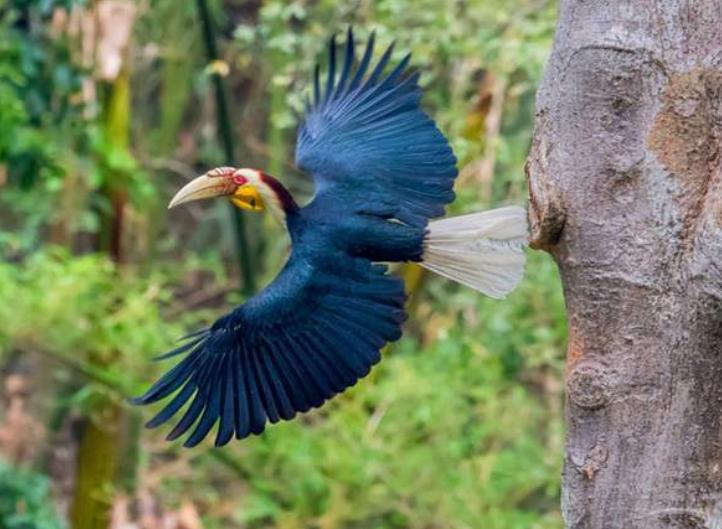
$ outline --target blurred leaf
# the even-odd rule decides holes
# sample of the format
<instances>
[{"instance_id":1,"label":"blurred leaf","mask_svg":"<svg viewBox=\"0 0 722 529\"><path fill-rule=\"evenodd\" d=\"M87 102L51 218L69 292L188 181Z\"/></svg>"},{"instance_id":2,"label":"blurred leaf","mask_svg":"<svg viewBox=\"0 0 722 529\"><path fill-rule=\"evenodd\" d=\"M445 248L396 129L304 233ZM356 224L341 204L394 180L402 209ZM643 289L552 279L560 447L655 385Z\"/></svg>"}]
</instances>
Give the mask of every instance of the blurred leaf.
<instances>
[{"instance_id":1,"label":"blurred leaf","mask_svg":"<svg viewBox=\"0 0 722 529\"><path fill-rule=\"evenodd\" d=\"M65 525L61 521L54 510L50 494L48 479L44 476L23 469L15 468L0 460L0 529L63 529Z\"/></svg>"}]
</instances>

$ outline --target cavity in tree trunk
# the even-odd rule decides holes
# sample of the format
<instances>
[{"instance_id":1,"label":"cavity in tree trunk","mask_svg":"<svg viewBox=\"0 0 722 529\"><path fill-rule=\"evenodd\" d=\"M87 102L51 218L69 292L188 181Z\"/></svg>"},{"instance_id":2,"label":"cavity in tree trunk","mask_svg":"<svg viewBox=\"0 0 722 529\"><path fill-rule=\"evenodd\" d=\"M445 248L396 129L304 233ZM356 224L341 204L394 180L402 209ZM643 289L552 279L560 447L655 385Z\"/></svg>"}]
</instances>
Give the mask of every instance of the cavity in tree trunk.
<instances>
[{"instance_id":1,"label":"cavity in tree trunk","mask_svg":"<svg viewBox=\"0 0 722 529\"><path fill-rule=\"evenodd\" d=\"M561 0L555 47L538 98L536 132L528 164L533 247L551 252L561 269L569 320L567 363L567 434L562 507L567 529L722 528L722 0L609 0L599 1Z\"/></svg>"}]
</instances>

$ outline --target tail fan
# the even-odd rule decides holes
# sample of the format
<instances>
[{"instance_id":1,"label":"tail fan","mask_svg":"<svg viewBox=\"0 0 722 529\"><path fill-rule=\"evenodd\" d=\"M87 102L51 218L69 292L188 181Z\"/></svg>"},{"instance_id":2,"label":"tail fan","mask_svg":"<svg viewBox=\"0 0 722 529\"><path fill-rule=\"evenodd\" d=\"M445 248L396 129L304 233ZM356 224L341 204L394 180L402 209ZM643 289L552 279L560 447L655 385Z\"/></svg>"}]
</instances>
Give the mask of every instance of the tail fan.
<instances>
[{"instance_id":1,"label":"tail fan","mask_svg":"<svg viewBox=\"0 0 722 529\"><path fill-rule=\"evenodd\" d=\"M442 219L429 224L421 266L497 299L503 298L516 287L523 275L526 257L525 253L528 237L526 211L519 206L510 206L489 211Z\"/></svg>"}]
</instances>

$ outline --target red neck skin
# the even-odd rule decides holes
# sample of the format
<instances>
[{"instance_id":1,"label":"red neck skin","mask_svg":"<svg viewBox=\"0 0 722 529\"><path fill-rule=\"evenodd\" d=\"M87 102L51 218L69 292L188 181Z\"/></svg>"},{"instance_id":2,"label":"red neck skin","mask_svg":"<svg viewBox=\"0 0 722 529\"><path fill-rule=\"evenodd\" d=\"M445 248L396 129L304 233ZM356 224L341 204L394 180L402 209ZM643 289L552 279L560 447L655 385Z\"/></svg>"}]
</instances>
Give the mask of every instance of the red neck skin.
<instances>
[{"instance_id":1,"label":"red neck skin","mask_svg":"<svg viewBox=\"0 0 722 529\"><path fill-rule=\"evenodd\" d=\"M276 195L283 210L286 215L297 213L300 208L288 190L274 177L264 172L260 172L260 178Z\"/></svg>"}]
</instances>

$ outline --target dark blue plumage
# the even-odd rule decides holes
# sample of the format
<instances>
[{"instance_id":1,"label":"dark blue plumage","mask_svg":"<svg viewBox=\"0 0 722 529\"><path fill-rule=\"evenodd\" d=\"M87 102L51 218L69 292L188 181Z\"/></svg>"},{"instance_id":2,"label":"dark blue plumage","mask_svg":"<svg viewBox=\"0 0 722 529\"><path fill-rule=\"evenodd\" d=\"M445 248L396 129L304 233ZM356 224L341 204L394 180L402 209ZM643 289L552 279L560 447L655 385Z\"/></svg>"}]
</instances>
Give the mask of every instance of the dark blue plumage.
<instances>
[{"instance_id":1,"label":"dark blue plumage","mask_svg":"<svg viewBox=\"0 0 722 529\"><path fill-rule=\"evenodd\" d=\"M457 173L454 156L442 134L419 107L421 95L417 74L407 72L408 56L387 75L383 75L392 53L390 47L369 74L374 43L372 35L358 66L355 62L353 33L349 30L338 80L335 39L331 41L328 75L323 89L317 67L314 79L314 100L299 131L296 156L298 166L311 174L316 185L316 197L306 206L299 209L288 195L282 198L285 220L293 243L290 258L275 280L263 291L204 330L189 334L183 345L159 358L185 354L182 360L134 402L144 405L174 396L148 424L149 428L163 424L190 402L168 438L173 439L187 434L185 446L197 445L217 422L216 445L224 445L234 436L240 438L263 431L266 423L291 419L297 413L316 407L365 376L380 359L380 348L399 338L405 317L403 281L387 274L387 267L374 262L420 261L428 219L443 214L445 204L453 200L452 184Z\"/></svg>"},{"instance_id":2,"label":"dark blue plumage","mask_svg":"<svg viewBox=\"0 0 722 529\"><path fill-rule=\"evenodd\" d=\"M355 61L353 32L348 31L344 64L340 78L335 82L335 40L331 40L329 70L325 91L321 94L318 68L315 75L314 104L307 111L305 122L300 128L297 141L296 162L298 166L312 174L318 193L334 193L339 199L360 204L378 202L391 203L396 209L396 219L421 227L430 219L444 214L444 205L454 200L453 182L457 174L455 157L444 137L432 121L419 107L422 92L418 84L418 73L408 73L407 68L410 59L408 55L384 78L382 74L390 59L393 45L388 49L367 77L374 45L374 35L370 39L358 69L354 72L351 66Z\"/></svg>"}]
</instances>

